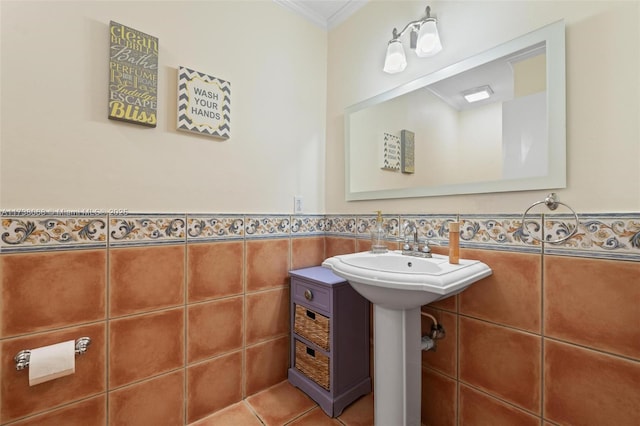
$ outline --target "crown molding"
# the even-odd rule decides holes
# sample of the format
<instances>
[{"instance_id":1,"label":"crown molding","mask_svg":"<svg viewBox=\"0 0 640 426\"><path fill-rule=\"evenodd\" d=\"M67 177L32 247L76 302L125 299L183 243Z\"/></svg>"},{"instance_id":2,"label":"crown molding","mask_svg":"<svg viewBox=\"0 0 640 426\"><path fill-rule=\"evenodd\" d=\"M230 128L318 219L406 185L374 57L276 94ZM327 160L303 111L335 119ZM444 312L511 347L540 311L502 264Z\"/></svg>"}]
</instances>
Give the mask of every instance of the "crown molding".
<instances>
[{"instance_id":1,"label":"crown molding","mask_svg":"<svg viewBox=\"0 0 640 426\"><path fill-rule=\"evenodd\" d=\"M353 0L343 1L343 6L330 16L326 17L322 14L305 4L305 1L295 0L272 0L277 4L286 8L300 15L314 24L325 30L329 30L343 22L350 16L367 3L369 0Z\"/></svg>"}]
</instances>

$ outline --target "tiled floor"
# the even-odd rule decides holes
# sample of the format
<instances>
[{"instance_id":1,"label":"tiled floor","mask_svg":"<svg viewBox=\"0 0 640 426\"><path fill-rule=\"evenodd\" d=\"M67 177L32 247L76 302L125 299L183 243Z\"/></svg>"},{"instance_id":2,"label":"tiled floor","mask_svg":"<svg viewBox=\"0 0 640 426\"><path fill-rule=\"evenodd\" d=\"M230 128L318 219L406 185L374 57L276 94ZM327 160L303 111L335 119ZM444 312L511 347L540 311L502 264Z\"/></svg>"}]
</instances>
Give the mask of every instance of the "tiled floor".
<instances>
[{"instance_id":1,"label":"tiled floor","mask_svg":"<svg viewBox=\"0 0 640 426\"><path fill-rule=\"evenodd\" d=\"M304 393L285 381L270 388L251 396L244 400L230 406L192 424L191 426L323 426L373 426L373 395L369 394L359 399L345 409L339 417L331 418L325 414L319 406Z\"/></svg>"}]
</instances>

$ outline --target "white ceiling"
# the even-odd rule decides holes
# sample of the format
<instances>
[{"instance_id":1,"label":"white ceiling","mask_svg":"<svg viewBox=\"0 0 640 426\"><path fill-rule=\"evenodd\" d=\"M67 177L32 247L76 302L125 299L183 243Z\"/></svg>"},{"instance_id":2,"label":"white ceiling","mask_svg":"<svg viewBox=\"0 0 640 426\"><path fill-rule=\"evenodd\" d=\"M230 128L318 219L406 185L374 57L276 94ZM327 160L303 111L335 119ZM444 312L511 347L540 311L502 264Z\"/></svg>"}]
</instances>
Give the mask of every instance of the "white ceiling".
<instances>
[{"instance_id":1,"label":"white ceiling","mask_svg":"<svg viewBox=\"0 0 640 426\"><path fill-rule=\"evenodd\" d=\"M276 3L298 14L318 26L324 29L329 30L345 20L370 0L272 0Z\"/></svg>"}]
</instances>

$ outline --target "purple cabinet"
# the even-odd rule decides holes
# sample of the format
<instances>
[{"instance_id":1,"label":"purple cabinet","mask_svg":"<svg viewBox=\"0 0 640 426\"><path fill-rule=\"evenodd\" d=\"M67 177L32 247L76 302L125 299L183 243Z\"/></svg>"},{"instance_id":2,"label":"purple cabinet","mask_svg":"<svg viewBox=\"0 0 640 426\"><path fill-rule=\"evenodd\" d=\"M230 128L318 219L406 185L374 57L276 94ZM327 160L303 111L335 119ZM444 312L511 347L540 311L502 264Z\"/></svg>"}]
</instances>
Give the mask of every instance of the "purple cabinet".
<instances>
[{"instance_id":1,"label":"purple cabinet","mask_svg":"<svg viewBox=\"0 0 640 426\"><path fill-rule=\"evenodd\" d=\"M334 274L331 270L319 266L290 271L291 281L291 332L290 367L288 371L288 379L290 383L299 388L316 401L326 414L332 417L340 416L344 408L360 397L371 392L371 381L369 373L369 329L370 325L369 302L360 295L343 279Z\"/></svg>"}]
</instances>

